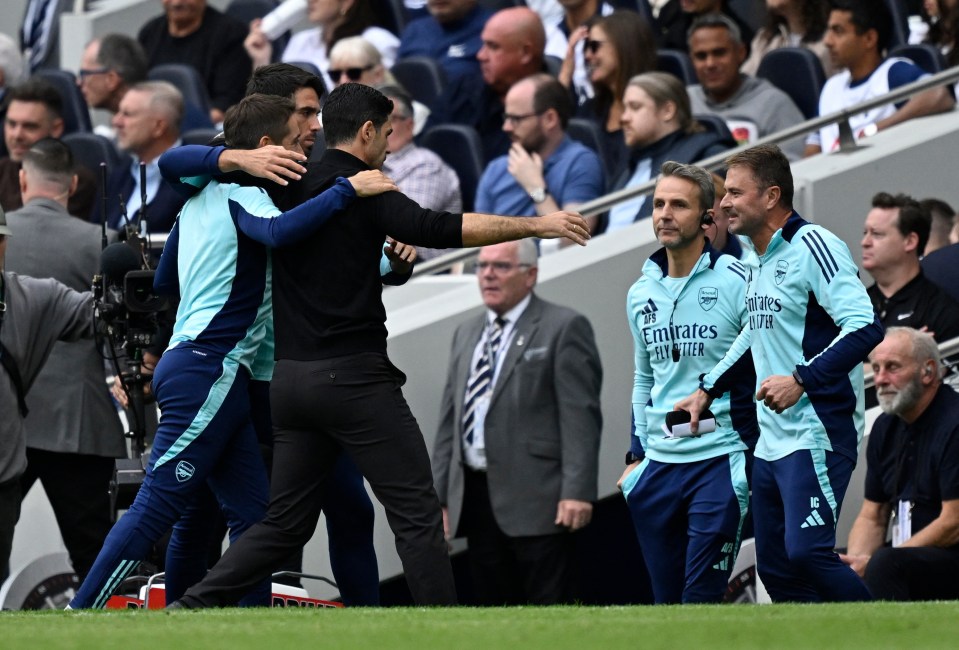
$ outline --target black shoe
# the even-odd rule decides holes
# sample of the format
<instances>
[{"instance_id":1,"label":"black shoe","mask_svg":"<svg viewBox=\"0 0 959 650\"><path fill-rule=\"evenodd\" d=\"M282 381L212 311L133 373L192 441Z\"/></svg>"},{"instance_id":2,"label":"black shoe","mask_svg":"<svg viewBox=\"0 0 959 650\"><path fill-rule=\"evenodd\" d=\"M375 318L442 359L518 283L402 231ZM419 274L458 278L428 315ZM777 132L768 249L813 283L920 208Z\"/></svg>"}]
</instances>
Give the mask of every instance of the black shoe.
<instances>
[{"instance_id":1,"label":"black shoe","mask_svg":"<svg viewBox=\"0 0 959 650\"><path fill-rule=\"evenodd\" d=\"M181 600L175 600L164 607L168 610L175 609L190 609L192 608Z\"/></svg>"}]
</instances>

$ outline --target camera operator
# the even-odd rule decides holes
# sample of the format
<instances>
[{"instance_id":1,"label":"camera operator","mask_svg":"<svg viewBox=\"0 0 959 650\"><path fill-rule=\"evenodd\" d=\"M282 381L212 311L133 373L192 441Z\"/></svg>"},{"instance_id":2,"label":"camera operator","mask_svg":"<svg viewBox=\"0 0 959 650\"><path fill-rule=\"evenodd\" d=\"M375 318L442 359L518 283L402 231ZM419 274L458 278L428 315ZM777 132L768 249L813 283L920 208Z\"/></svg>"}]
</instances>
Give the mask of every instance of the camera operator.
<instances>
[{"instance_id":1,"label":"camera operator","mask_svg":"<svg viewBox=\"0 0 959 650\"><path fill-rule=\"evenodd\" d=\"M0 272L0 384L0 467L0 582L6 579L14 529L20 513L20 478L26 467L24 424L28 411L25 398L57 340L75 340L94 336L93 298L91 293L79 293L52 279L36 279L4 271ZM12 234L0 209L0 270L3 267L8 237Z\"/></svg>"},{"instance_id":2,"label":"camera operator","mask_svg":"<svg viewBox=\"0 0 959 650\"><path fill-rule=\"evenodd\" d=\"M114 459L126 455L120 421L106 386L103 359L93 341L57 342L47 363L37 377L28 404L31 412L24 422L27 444L27 469L20 482L24 498L35 481L40 480L49 499L74 568L80 580L84 578L112 525L109 486L114 467ZM6 270L38 278L50 277L77 291L85 290L98 269L101 247L101 228L70 215L66 205L78 182L71 150L58 139L45 138L32 145L23 156L20 184L24 207L8 215L8 225L16 237L16 246L7 254Z\"/></svg>"}]
</instances>

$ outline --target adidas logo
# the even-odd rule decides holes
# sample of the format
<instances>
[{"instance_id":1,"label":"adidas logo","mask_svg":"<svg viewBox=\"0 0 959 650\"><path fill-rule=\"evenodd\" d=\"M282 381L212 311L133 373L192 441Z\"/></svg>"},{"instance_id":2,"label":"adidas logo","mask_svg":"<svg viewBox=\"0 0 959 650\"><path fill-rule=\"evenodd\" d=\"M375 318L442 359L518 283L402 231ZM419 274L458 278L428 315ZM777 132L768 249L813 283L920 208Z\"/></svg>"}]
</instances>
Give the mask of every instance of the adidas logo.
<instances>
[{"instance_id":1,"label":"adidas logo","mask_svg":"<svg viewBox=\"0 0 959 650\"><path fill-rule=\"evenodd\" d=\"M658 312L658 308L652 299L648 299L647 304L642 309L640 313L644 316L644 324L648 325L656 322L656 312Z\"/></svg>"},{"instance_id":2,"label":"adidas logo","mask_svg":"<svg viewBox=\"0 0 959 650\"><path fill-rule=\"evenodd\" d=\"M727 542L722 546L721 552L724 556L722 560L711 567L715 570L724 571L730 570L731 556L735 545L731 542Z\"/></svg>"},{"instance_id":3,"label":"adidas logo","mask_svg":"<svg viewBox=\"0 0 959 650\"><path fill-rule=\"evenodd\" d=\"M729 570L729 558L727 557L718 563L713 565L712 568L716 570L725 571Z\"/></svg>"},{"instance_id":4,"label":"adidas logo","mask_svg":"<svg viewBox=\"0 0 959 650\"><path fill-rule=\"evenodd\" d=\"M821 526L825 525L824 521L818 512L818 510L814 509L801 526L801 528L805 528Z\"/></svg>"}]
</instances>

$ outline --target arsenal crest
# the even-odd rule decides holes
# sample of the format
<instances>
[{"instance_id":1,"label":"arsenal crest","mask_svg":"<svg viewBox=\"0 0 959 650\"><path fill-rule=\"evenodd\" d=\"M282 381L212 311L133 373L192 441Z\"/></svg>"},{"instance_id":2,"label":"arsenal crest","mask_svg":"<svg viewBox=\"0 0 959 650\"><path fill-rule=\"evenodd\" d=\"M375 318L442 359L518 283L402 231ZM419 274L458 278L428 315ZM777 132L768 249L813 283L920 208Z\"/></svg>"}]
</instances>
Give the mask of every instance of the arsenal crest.
<instances>
[{"instance_id":1,"label":"arsenal crest","mask_svg":"<svg viewBox=\"0 0 959 650\"><path fill-rule=\"evenodd\" d=\"M700 307L707 312L712 309L718 301L718 289L714 287L704 287L699 289L698 299Z\"/></svg>"}]
</instances>

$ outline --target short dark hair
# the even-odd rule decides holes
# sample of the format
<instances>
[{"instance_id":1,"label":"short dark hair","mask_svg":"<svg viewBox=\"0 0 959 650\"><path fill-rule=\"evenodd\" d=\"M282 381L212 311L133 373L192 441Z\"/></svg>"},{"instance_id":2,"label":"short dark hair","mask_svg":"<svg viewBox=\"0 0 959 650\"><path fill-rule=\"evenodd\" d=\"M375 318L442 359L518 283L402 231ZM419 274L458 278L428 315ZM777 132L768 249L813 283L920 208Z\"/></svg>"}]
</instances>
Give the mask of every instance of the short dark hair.
<instances>
[{"instance_id":1,"label":"short dark hair","mask_svg":"<svg viewBox=\"0 0 959 650\"><path fill-rule=\"evenodd\" d=\"M73 155L68 146L59 139L47 137L36 141L26 152L23 157L23 166L27 174L37 173L46 181L60 184L68 188L76 168Z\"/></svg>"},{"instance_id":2,"label":"short dark hair","mask_svg":"<svg viewBox=\"0 0 959 650\"><path fill-rule=\"evenodd\" d=\"M224 120L224 134L227 147L239 149L256 149L262 136L269 136L277 145L289 134L288 122L296 107L290 97L282 97L257 93L245 97L227 111Z\"/></svg>"},{"instance_id":3,"label":"short dark hair","mask_svg":"<svg viewBox=\"0 0 959 650\"><path fill-rule=\"evenodd\" d=\"M777 145L768 144L757 146L729 156L725 161L727 168L741 166L749 168L761 190L776 186L780 188L780 195L779 206L791 210L794 194L794 185L789 161Z\"/></svg>"},{"instance_id":4,"label":"short dark hair","mask_svg":"<svg viewBox=\"0 0 959 650\"><path fill-rule=\"evenodd\" d=\"M284 97L291 97L301 88L313 88L321 100L326 93L325 85L321 78L294 65L287 63L274 63L258 67L253 73L248 81L245 93L246 95L259 94L272 95Z\"/></svg>"},{"instance_id":5,"label":"short dark hair","mask_svg":"<svg viewBox=\"0 0 959 650\"><path fill-rule=\"evenodd\" d=\"M148 67L147 57L141 45L135 38L122 34L112 33L101 37L97 60L101 66L115 71L125 84L130 85L146 80Z\"/></svg>"},{"instance_id":6,"label":"short dark hair","mask_svg":"<svg viewBox=\"0 0 959 650\"><path fill-rule=\"evenodd\" d=\"M851 13L850 20L854 27L857 34L861 35L871 29L876 31L878 52L882 55L891 45L893 26L893 18L885 0L831 0L831 11L839 11Z\"/></svg>"},{"instance_id":7,"label":"short dark hair","mask_svg":"<svg viewBox=\"0 0 959 650\"><path fill-rule=\"evenodd\" d=\"M927 210L923 209L919 202L912 197L902 193L894 195L884 192L880 192L872 197L872 207L884 209L898 209L899 213L896 226L904 238L914 232L918 238L918 245L916 251L917 256L922 256L928 241L931 228L931 215Z\"/></svg>"},{"instance_id":8,"label":"short dark hair","mask_svg":"<svg viewBox=\"0 0 959 650\"><path fill-rule=\"evenodd\" d=\"M533 106L534 111L541 114L550 109L556 110L562 128L564 132L568 126L573 110L572 102L569 90L565 87L554 77L545 73L537 73L527 78L534 83Z\"/></svg>"},{"instance_id":9,"label":"short dark hair","mask_svg":"<svg viewBox=\"0 0 959 650\"><path fill-rule=\"evenodd\" d=\"M34 76L11 89L7 95L5 104L8 106L14 99L23 102L34 102L44 104L52 118L61 118L63 114L63 99L56 87L41 77Z\"/></svg>"},{"instance_id":10,"label":"short dark hair","mask_svg":"<svg viewBox=\"0 0 959 650\"><path fill-rule=\"evenodd\" d=\"M322 119L327 148L352 143L363 124L370 120L377 131L387 122L392 112L393 102L379 91L374 88L357 83L347 83L335 88L328 97L322 111Z\"/></svg>"}]
</instances>

